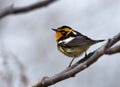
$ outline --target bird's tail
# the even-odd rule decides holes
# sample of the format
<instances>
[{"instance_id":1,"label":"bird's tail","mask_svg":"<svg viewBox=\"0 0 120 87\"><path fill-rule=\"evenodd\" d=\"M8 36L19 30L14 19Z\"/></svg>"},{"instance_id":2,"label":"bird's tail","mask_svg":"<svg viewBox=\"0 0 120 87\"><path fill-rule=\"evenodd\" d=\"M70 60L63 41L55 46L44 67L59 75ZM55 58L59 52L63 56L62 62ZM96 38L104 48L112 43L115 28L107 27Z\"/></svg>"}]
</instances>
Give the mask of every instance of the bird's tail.
<instances>
[{"instance_id":1,"label":"bird's tail","mask_svg":"<svg viewBox=\"0 0 120 87\"><path fill-rule=\"evenodd\" d=\"M95 43L97 43L105 41L106 40L95 40Z\"/></svg>"}]
</instances>

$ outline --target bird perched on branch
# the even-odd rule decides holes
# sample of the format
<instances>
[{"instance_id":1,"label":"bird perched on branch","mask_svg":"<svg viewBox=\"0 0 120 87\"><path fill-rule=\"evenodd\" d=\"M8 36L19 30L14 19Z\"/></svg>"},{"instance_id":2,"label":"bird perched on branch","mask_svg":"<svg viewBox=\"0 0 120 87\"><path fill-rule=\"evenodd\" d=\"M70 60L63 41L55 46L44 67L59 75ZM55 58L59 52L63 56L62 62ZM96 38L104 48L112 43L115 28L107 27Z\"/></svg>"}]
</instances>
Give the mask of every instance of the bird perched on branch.
<instances>
[{"instance_id":1,"label":"bird perched on branch","mask_svg":"<svg viewBox=\"0 0 120 87\"><path fill-rule=\"evenodd\" d=\"M77 31L73 30L71 27L67 26L60 26L62 27L58 27L57 29L51 29L54 30L56 33L55 37L56 37L57 46L58 50L64 54L65 55L69 57L72 57L73 58L69 65L69 67L70 67L74 59L78 57L84 53L84 51L86 55L86 50L91 46L97 43L104 41L105 40L93 40L86 36L82 34Z\"/></svg>"}]
</instances>

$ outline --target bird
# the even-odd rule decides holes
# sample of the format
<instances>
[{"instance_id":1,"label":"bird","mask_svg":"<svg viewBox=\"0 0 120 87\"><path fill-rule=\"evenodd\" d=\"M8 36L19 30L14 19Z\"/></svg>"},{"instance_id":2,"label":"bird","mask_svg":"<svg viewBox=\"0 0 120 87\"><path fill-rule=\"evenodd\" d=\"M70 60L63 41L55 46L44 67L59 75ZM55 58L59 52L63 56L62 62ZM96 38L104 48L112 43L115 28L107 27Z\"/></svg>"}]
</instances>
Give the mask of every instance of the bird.
<instances>
[{"instance_id":1,"label":"bird","mask_svg":"<svg viewBox=\"0 0 120 87\"><path fill-rule=\"evenodd\" d=\"M87 56L86 52L89 48L91 46L97 43L104 41L105 40L94 40L84 35L68 26L64 25L62 26L61 26L55 29L56 28L52 28L53 31L55 31L55 37L56 41L57 49L65 55L71 58L73 58L69 64L68 68L69 67L70 67L74 59L79 57L80 56L81 56L84 52L86 57Z\"/></svg>"}]
</instances>

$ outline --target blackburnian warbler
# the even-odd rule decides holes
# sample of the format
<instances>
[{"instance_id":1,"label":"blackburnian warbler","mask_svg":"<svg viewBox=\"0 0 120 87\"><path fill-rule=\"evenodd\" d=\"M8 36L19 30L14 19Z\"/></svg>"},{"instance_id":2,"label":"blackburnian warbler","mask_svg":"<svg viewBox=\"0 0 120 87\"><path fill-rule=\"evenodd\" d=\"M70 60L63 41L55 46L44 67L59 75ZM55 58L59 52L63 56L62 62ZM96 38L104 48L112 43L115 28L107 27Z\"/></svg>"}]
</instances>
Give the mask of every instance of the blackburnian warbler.
<instances>
[{"instance_id":1,"label":"blackburnian warbler","mask_svg":"<svg viewBox=\"0 0 120 87\"><path fill-rule=\"evenodd\" d=\"M57 29L51 29L54 30L56 33L56 38L57 46L58 50L64 54L69 57L72 57L73 58L69 65L69 67L70 67L74 59L78 57L84 53L90 46L99 42L105 41L103 40L93 40L86 36L82 34L77 31L73 30L71 27L67 26L60 26L62 27L58 27Z\"/></svg>"}]
</instances>

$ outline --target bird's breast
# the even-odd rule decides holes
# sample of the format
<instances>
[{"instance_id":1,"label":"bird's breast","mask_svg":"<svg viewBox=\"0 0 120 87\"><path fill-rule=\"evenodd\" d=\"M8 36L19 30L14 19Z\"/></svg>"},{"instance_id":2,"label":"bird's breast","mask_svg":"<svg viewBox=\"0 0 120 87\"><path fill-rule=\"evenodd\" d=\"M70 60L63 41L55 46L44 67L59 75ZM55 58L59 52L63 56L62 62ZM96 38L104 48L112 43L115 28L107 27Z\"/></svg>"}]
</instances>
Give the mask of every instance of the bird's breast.
<instances>
[{"instance_id":1,"label":"bird's breast","mask_svg":"<svg viewBox=\"0 0 120 87\"><path fill-rule=\"evenodd\" d=\"M73 47L66 47L58 46L58 50L62 52L64 54L69 57L75 58L80 56L90 47L79 47L81 46Z\"/></svg>"}]
</instances>

